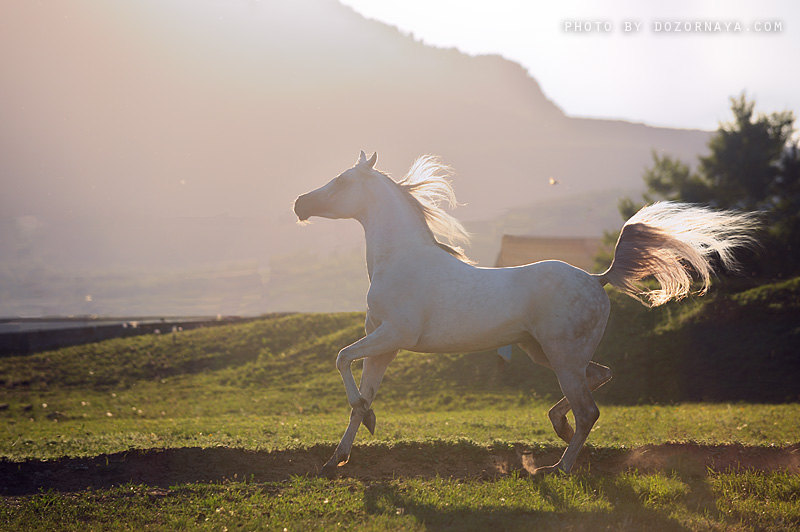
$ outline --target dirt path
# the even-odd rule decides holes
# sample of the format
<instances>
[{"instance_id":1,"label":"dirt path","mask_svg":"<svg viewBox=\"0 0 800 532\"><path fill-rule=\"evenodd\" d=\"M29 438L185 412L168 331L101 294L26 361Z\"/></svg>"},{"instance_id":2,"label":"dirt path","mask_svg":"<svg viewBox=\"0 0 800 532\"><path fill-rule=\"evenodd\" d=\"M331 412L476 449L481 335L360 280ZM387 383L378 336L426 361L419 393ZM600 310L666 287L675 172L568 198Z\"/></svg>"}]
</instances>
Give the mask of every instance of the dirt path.
<instances>
[{"instance_id":1,"label":"dirt path","mask_svg":"<svg viewBox=\"0 0 800 532\"><path fill-rule=\"evenodd\" d=\"M315 475L333 450L333 446L316 446L308 449L264 452L225 448L187 448L136 450L93 457L21 462L0 461L0 495L18 495L36 493L40 490L76 491L88 488L104 488L129 482L165 487L181 483L252 479L259 482L287 480L291 475ZM398 477L422 477L491 478L516 472L530 472L537 466L551 464L558 460L562 449L558 447L530 451L522 445L500 450L462 443L433 442L429 443L399 443L391 447L378 445L355 447L349 463L339 470L340 476L369 481ZM702 476L710 469L718 471L731 470L783 471L800 472L800 443L787 447L752 447L737 445L704 445L687 443L645 446L632 449L585 449L578 460L577 471L592 474L608 474L634 469L644 472L659 471L676 471L682 474Z\"/></svg>"}]
</instances>

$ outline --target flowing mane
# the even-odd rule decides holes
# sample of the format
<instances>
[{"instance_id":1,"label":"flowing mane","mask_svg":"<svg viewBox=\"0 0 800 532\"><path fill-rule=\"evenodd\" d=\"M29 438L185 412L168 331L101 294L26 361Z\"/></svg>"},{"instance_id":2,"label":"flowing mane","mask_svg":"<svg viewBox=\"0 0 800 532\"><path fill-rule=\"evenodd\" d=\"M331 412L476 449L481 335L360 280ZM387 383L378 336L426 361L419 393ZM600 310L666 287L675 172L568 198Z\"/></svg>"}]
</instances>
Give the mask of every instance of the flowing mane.
<instances>
[{"instance_id":1,"label":"flowing mane","mask_svg":"<svg viewBox=\"0 0 800 532\"><path fill-rule=\"evenodd\" d=\"M436 244L449 253L464 262L471 263L461 247L456 244L461 243L465 244L469 242L469 234L458 220L439 205L444 204L451 208L458 205L454 190L449 179L452 174L452 170L449 166L442 164L438 157L431 155L424 155L417 158L404 178L399 181L393 181L406 196L410 203L422 216ZM440 242L434 235L447 239L448 243Z\"/></svg>"}]
</instances>

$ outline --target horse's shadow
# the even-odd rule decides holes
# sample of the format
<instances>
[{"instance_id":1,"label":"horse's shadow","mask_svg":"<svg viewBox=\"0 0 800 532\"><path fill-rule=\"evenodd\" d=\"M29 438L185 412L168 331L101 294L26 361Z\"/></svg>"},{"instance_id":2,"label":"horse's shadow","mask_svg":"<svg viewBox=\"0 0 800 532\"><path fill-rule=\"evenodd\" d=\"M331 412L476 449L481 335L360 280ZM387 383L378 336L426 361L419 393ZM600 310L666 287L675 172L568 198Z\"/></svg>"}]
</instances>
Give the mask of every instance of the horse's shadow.
<instances>
[{"instance_id":1,"label":"horse's shadow","mask_svg":"<svg viewBox=\"0 0 800 532\"><path fill-rule=\"evenodd\" d=\"M483 504L478 502L438 504L424 494L391 481L374 482L365 487L364 504L367 514L379 516L413 515L416 521L431 530L518 530L567 529L588 530L609 529L613 530L650 528L656 530L684 530L686 525L671 516L671 512L648 503L631 485L608 477L586 476L579 479L587 499L585 504L575 500L569 492L564 490L562 484L531 479L524 488L537 491L544 509L536 508L537 504L525 508L515 504L512 496L502 504ZM691 512L697 511L718 519L726 520L719 512L704 478L693 477L679 479L689 484L689 491L675 501Z\"/></svg>"}]
</instances>

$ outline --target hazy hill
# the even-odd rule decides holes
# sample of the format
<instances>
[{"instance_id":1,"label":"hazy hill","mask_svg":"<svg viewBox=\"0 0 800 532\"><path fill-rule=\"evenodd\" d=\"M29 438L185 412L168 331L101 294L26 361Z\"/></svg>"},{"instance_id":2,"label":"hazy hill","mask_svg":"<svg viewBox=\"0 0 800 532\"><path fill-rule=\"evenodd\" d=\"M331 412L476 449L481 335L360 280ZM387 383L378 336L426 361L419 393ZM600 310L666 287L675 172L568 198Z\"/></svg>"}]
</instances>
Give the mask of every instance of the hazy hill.
<instances>
[{"instance_id":1,"label":"hazy hill","mask_svg":"<svg viewBox=\"0 0 800 532\"><path fill-rule=\"evenodd\" d=\"M656 128L616 121L566 118L520 66L497 56L471 57L454 50L430 48L391 27L365 18L332 0L270 1L150 0L108 3L77 0L66 3L4 2L0 8L0 172L3 193L0 197L0 313L83 312L83 293L52 299L47 277L54 275L144 275L251 264L267 278L270 258L305 250L326 251L356 245L361 234L355 224L320 224L304 230L296 226L290 208L293 199L351 165L359 149L378 150L380 168L401 175L419 153L437 153L456 169L461 218L490 220L512 208L602 191L637 188L653 147L691 161L705 147L707 132ZM10 281L37 291L35 304L19 307L2 287ZM558 225L561 234L571 232L568 218ZM608 219L616 206L608 204L602 217ZM557 177L561 185L548 186L549 176Z\"/></svg>"}]
</instances>

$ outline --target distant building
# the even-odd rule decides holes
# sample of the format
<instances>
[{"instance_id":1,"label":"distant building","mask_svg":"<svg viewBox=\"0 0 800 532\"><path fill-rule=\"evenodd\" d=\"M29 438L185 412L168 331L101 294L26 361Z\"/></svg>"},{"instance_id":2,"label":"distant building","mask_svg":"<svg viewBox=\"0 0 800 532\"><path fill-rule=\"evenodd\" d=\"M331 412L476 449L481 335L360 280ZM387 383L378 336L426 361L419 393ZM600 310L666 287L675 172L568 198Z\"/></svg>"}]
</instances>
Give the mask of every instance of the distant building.
<instances>
[{"instance_id":1,"label":"distant building","mask_svg":"<svg viewBox=\"0 0 800 532\"><path fill-rule=\"evenodd\" d=\"M594 266L594 258L600 250L602 245L602 238L566 237L544 237L509 235L502 235L501 247L496 263L497 267L517 266L550 259L560 260L575 266L591 272Z\"/></svg>"}]
</instances>

